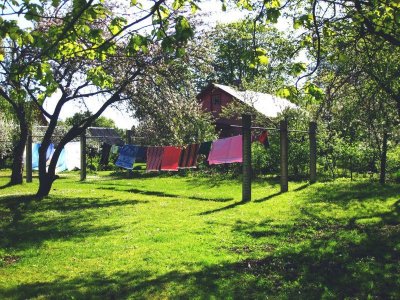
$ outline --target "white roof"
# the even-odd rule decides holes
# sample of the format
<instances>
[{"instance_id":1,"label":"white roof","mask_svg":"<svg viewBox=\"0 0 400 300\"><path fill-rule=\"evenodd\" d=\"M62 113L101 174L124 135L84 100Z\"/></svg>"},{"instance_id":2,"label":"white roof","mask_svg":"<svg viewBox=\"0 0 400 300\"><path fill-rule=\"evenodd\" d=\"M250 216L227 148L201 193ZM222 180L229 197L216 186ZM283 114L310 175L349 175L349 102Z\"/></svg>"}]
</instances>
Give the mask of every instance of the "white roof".
<instances>
[{"instance_id":1,"label":"white roof","mask_svg":"<svg viewBox=\"0 0 400 300\"><path fill-rule=\"evenodd\" d=\"M289 108L292 109L299 109L299 107L289 101L289 100L272 95L258 92L250 91L243 91L245 92L238 91L231 87L225 85L217 84L213 84L214 86L223 90L231 95L237 99L255 108L259 112L263 114L268 117L274 118L278 116L278 114Z\"/></svg>"}]
</instances>

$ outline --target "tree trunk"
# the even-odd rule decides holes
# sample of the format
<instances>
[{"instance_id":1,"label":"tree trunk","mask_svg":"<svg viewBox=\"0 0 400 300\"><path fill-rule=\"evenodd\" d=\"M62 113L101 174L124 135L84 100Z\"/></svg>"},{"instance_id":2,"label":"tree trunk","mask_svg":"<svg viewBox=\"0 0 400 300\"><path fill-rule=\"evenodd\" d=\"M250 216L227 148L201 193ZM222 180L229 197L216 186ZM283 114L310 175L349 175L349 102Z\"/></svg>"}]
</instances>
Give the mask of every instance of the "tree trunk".
<instances>
[{"instance_id":1,"label":"tree trunk","mask_svg":"<svg viewBox=\"0 0 400 300\"><path fill-rule=\"evenodd\" d=\"M28 127L23 113L20 114L23 115L23 118L19 118L20 128L20 137L17 143L13 149L13 153L12 172L10 182L9 184L12 185L23 184L23 155L28 135Z\"/></svg>"},{"instance_id":2,"label":"tree trunk","mask_svg":"<svg viewBox=\"0 0 400 300\"><path fill-rule=\"evenodd\" d=\"M386 173L386 169L387 151L387 147L388 133L385 131L383 134L382 151L381 155L380 174L380 184L385 184Z\"/></svg>"},{"instance_id":3,"label":"tree trunk","mask_svg":"<svg viewBox=\"0 0 400 300\"><path fill-rule=\"evenodd\" d=\"M43 175L38 177L40 177L39 186L36 196L39 198L42 198L49 195L52 185L56 178L55 176L48 175L46 171L45 174L41 174Z\"/></svg>"},{"instance_id":4,"label":"tree trunk","mask_svg":"<svg viewBox=\"0 0 400 300\"><path fill-rule=\"evenodd\" d=\"M41 147L39 149L39 187L36 195L38 198L42 198L48 196L50 192L52 185L57 178L56 171L57 163L62 150L66 143L70 141L81 133L84 129L77 129L72 128L69 133L64 136L64 137L57 146L52 156L48 169L46 163L46 153L49 146L51 142L50 138L53 133L55 127L55 123L50 123L46 133L42 141Z\"/></svg>"},{"instance_id":5,"label":"tree trunk","mask_svg":"<svg viewBox=\"0 0 400 300\"><path fill-rule=\"evenodd\" d=\"M53 183L56 179L55 171L59 155L61 151L57 151L58 146L51 159L50 164L47 169L46 162L46 153L50 143L50 141L44 141L39 149L39 187L36 195L39 199L49 195L51 188Z\"/></svg>"}]
</instances>

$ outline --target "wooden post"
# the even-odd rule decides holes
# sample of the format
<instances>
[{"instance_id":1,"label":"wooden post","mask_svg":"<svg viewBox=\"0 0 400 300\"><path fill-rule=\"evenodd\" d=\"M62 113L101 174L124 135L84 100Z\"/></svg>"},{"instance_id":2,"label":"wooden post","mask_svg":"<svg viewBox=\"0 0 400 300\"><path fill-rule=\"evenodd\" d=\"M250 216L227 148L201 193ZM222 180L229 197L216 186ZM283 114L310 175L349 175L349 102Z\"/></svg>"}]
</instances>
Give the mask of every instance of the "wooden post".
<instances>
[{"instance_id":1,"label":"wooden post","mask_svg":"<svg viewBox=\"0 0 400 300\"><path fill-rule=\"evenodd\" d=\"M316 182L317 178L317 150L316 135L317 123L315 122L310 122L309 125L309 132L310 162L310 184L312 184Z\"/></svg>"},{"instance_id":2,"label":"wooden post","mask_svg":"<svg viewBox=\"0 0 400 300\"><path fill-rule=\"evenodd\" d=\"M288 132L287 121L283 120L280 123L280 175L281 193L289 191L288 190Z\"/></svg>"},{"instance_id":3,"label":"wooden post","mask_svg":"<svg viewBox=\"0 0 400 300\"><path fill-rule=\"evenodd\" d=\"M85 131L80 135L81 159L81 163L80 180L82 181L86 180L87 171L86 169L87 165L86 160L86 131Z\"/></svg>"},{"instance_id":4,"label":"wooden post","mask_svg":"<svg viewBox=\"0 0 400 300\"><path fill-rule=\"evenodd\" d=\"M242 181L243 179L242 186L242 201L244 202L251 201L251 115L242 114L242 154L243 158L242 162L243 176Z\"/></svg>"},{"instance_id":5,"label":"wooden post","mask_svg":"<svg viewBox=\"0 0 400 300\"><path fill-rule=\"evenodd\" d=\"M131 144L132 142L132 130L126 130L126 144Z\"/></svg>"},{"instance_id":6,"label":"wooden post","mask_svg":"<svg viewBox=\"0 0 400 300\"><path fill-rule=\"evenodd\" d=\"M27 137L26 150L25 168L26 172L26 181L27 183L31 183L32 181L32 134L30 130Z\"/></svg>"},{"instance_id":7,"label":"wooden post","mask_svg":"<svg viewBox=\"0 0 400 300\"><path fill-rule=\"evenodd\" d=\"M379 181L381 185L383 185L385 184L386 172L387 154L387 150L388 134L386 130L385 130L383 134L382 149L380 167L380 179Z\"/></svg>"}]
</instances>

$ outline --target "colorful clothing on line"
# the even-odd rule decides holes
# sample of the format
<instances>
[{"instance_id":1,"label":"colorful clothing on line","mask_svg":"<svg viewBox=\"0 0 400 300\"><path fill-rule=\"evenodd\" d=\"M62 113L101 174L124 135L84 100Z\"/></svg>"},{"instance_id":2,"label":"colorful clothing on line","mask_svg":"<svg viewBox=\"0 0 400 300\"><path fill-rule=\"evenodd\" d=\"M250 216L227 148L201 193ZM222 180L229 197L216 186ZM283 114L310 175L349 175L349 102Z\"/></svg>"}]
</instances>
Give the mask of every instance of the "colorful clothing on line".
<instances>
[{"instance_id":1,"label":"colorful clothing on line","mask_svg":"<svg viewBox=\"0 0 400 300\"><path fill-rule=\"evenodd\" d=\"M38 170L39 168L39 151L41 144L37 143L33 144L32 145L32 169L34 170ZM46 152L46 166L48 166L50 162L52 156L54 152L54 145L55 144L51 143L48 148Z\"/></svg>"},{"instance_id":2,"label":"colorful clothing on line","mask_svg":"<svg viewBox=\"0 0 400 300\"><path fill-rule=\"evenodd\" d=\"M147 147L147 159L146 170L147 172L154 171L159 171L161 164L162 157L163 151L163 147L151 146L153 147Z\"/></svg>"},{"instance_id":3,"label":"colorful clothing on line","mask_svg":"<svg viewBox=\"0 0 400 300\"><path fill-rule=\"evenodd\" d=\"M212 143L211 149L208 160L210 165L213 164L220 164L227 163L242 162L242 134L237 136L231 137L217 140Z\"/></svg>"},{"instance_id":4,"label":"colorful clothing on line","mask_svg":"<svg viewBox=\"0 0 400 300\"><path fill-rule=\"evenodd\" d=\"M163 150L163 152L161 164L161 170L166 171L178 171L179 160L180 158L181 152L181 148L179 147L169 146L165 146Z\"/></svg>"},{"instance_id":5,"label":"colorful clothing on line","mask_svg":"<svg viewBox=\"0 0 400 300\"><path fill-rule=\"evenodd\" d=\"M268 131L264 130L259 136L257 140L267 148L269 147L269 135Z\"/></svg>"},{"instance_id":6,"label":"colorful clothing on line","mask_svg":"<svg viewBox=\"0 0 400 300\"><path fill-rule=\"evenodd\" d=\"M63 148L60 153L59 157L57 161L56 169L56 173L61 172L67 170L68 170L66 161L67 159L66 155L66 151L65 148Z\"/></svg>"},{"instance_id":7,"label":"colorful clothing on line","mask_svg":"<svg viewBox=\"0 0 400 300\"><path fill-rule=\"evenodd\" d=\"M80 142L69 142L64 146L66 159L66 165L68 170L80 169L81 165L81 150L80 152L81 147Z\"/></svg>"},{"instance_id":8,"label":"colorful clothing on line","mask_svg":"<svg viewBox=\"0 0 400 300\"><path fill-rule=\"evenodd\" d=\"M195 168L196 166L198 154L200 146L199 144L191 144L182 149L179 161L179 168Z\"/></svg>"},{"instance_id":9,"label":"colorful clothing on line","mask_svg":"<svg viewBox=\"0 0 400 300\"><path fill-rule=\"evenodd\" d=\"M124 145L120 150L118 159L117 160L115 164L117 166L127 169L132 169L134 164L136 155L138 148L138 146L132 145Z\"/></svg>"}]
</instances>

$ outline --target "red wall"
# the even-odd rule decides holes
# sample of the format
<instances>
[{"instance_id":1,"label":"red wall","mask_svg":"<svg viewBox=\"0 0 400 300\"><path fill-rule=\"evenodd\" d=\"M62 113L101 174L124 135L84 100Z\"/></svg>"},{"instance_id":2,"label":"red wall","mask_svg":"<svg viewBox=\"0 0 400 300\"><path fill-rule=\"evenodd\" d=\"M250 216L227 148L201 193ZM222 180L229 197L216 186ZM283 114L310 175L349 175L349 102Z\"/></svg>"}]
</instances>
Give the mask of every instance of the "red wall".
<instances>
[{"instance_id":1,"label":"red wall","mask_svg":"<svg viewBox=\"0 0 400 300\"><path fill-rule=\"evenodd\" d=\"M241 123L240 121L233 119L220 118L219 116L222 110L222 107L225 106L233 100L232 96L224 91L214 87L210 87L202 92L201 96L199 99L202 105L202 109L207 112L211 112L214 118L215 118L216 130L221 133L218 135L221 137L226 137L235 135L240 134L241 130L242 129L238 128L231 127L228 125L240 125ZM212 101L212 97L219 94L220 98L221 105L213 105Z\"/></svg>"}]
</instances>

